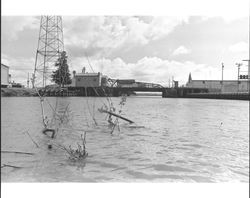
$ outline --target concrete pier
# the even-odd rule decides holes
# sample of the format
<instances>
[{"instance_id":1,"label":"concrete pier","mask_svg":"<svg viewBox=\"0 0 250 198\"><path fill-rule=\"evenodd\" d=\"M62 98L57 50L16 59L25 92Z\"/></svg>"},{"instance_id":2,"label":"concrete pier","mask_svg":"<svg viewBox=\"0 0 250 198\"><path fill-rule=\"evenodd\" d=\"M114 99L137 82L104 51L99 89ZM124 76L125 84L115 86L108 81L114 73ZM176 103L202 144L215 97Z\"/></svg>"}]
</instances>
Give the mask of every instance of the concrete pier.
<instances>
[{"instance_id":1,"label":"concrete pier","mask_svg":"<svg viewBox=\"0 0 250 198\"><path fill-rule=\"evenodd\" d=\"M194 93L188 94L187 93L186 98L196 98L213 99L222 99L239 100L250 100L250 94L246 92L247 93L242 93L238 92L240 93Z\"/></svg>"}]
</instances>

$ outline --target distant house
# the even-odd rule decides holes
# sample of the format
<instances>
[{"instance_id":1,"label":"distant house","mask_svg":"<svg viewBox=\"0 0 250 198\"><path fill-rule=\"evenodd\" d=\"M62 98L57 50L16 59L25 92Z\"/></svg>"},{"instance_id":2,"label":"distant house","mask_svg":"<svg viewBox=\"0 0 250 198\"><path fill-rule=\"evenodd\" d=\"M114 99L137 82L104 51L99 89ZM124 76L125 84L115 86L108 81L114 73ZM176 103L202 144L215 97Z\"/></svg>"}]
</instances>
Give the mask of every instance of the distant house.
<instances>
[{"instance_id":1,"label":"distant house","mask_svg":"<svg viewBox=\"0 0 250 198\"><path fill-rule=\"evenodd\" d=\"M186 85L186 87L199 88L208 88L210 92L221 92L225 93L234 92L247 92L248 90L248 81L246 80L222 80L224 81L218 80L192 80L191 73L189 75L188 81Z\"/></svg>"},{"instance_id":2,"label":"distant house","mask_svg":"<svg viewBox=\"0 0 250 198\"><path fill-rule=\"evenodd\" d=\"M9 66L7 66L1 63L1 87L8 87L9 85L9 76L10 78L9 70Z\"/></svg>"}]
</instances>

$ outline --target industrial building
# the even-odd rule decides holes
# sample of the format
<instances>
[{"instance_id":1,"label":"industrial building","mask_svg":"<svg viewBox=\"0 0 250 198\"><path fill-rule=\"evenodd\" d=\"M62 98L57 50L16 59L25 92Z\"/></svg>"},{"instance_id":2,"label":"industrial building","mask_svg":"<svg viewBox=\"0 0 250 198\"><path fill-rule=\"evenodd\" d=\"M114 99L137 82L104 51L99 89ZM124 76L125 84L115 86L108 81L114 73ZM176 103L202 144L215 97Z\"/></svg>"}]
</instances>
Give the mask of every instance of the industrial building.
<instances>
[{"instance_id":1,"label":"industrial building","mask_svg":"<svg viewBox=\"0 0 250 198\"><path fill-rule=\"evenodd\" d=\"M191 88L205 88L209 89L210 92L215 92L230 93L235 92L233 93L240 92L247 92L248 90L248 81L246 80L205 80L192 80L191 73L189 75L188 81L186 85L186 87Z\"/></svg>"},{"instance_id":2,"label":"industrial building","mask_svg":"<svg viewBox=\"0 0 250 198\"><path fill-rule=\"evenodd\" d=\"M96 73L86 73L85 71L85 67L82 69L82 73L77 73L74 71L73 70L73 75L72 84L69 86L76 87L100 87L102 84L102 74L100 72Z\"/></svg>"},{"instance_id":3,"label":"industrial building","mask_svg":"<svg viewBox=\"0 0 250 198\"><path fill-rule=\"evenodd\" d=\"M1 87L8 87L9 85L10 80L9 67L1 63Z\"/></svg>"}]
</instances>

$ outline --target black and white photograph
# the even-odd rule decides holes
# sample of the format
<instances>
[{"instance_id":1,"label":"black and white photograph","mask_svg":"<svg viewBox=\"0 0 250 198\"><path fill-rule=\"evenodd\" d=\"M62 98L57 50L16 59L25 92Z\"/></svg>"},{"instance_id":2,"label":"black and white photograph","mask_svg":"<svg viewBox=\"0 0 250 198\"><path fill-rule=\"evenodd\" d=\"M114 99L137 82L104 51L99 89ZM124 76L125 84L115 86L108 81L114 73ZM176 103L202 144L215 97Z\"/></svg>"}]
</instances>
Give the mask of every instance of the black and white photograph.
<instances>
[{"instance_id":1,"label":"black and white photograph","mask_svg":"<svg viewBox=\"0 0 250 198\"><path fill-rule=\"evenodd\" d=\"M83 184L92 183L136 183L165 184L178 183L182 184L221 183L249 184L249 107L250 93L249 20L249 8L248 12L234 15L219 14L185 13L176 12L155 14L149 13L114 14L106 13L81 14L77 13L65 14L60 12L10 15L4 13L1 17L1 183L79 183Z\"/></svg>"}]
</instances>

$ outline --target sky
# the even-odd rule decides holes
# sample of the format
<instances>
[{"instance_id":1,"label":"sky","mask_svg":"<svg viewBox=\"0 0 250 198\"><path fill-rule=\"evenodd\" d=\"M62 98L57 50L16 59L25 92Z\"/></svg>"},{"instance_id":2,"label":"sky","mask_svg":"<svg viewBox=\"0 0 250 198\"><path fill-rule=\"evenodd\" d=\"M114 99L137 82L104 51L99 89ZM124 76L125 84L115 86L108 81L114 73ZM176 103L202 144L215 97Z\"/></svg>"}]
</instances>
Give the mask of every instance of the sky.
<instances>
[{"instance_id":1,"label":"sky","mask_svg":"<svg viewBox=\"0 0 250 198\"><path fill-rule=\"evenodd\" d=\"M69 68L71 72L74 70L79 73L84 66L88 72L92 72L87 60L86 53L95 72L100 72L112 78L121 79L133 79L144 82L157 83L167 86L170 78L178 81L181 85L186 83L190 72L194 80L205 79L221 79L221 64L224 63L224 79L237 79L237 68L236 64L249 57L249 43L248 39L249 33L249 24L248 17L240 16L177 16L157 16L143 15L131 16L62 16L63 24L64 44L68 57ZM13 81L26 85L28 71L31 75L34 69L35 57L38 43L40 16L2 16L1 41L2 56L1 62L9 66ZM246 61L242 67L242 72L247 71Z\"/></svg>"}]
</instances>

